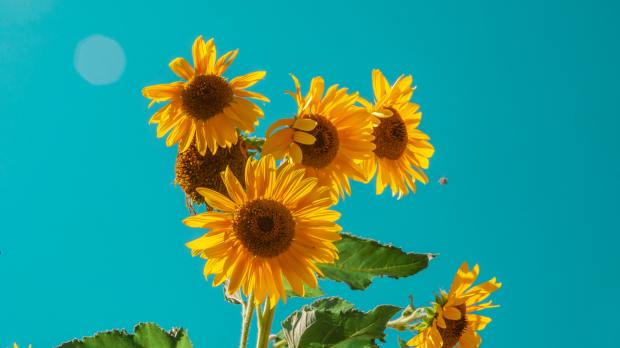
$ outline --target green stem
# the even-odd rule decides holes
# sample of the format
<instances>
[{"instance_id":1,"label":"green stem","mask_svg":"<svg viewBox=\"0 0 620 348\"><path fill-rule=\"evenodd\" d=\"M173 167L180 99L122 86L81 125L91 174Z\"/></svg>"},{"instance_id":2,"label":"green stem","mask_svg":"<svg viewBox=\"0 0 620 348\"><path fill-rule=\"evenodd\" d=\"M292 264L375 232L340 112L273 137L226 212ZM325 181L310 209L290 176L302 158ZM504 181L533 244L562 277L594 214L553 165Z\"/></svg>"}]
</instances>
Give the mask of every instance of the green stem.
<instances>
[{"instance_id":1,"label":"green stem","mask_svg":"<svg viewBox=\"0 0 620 348\"><path fill-rule=\"evenodd\" d=\"M257 342L257 348L268 348L271 328L275 312L275 304L273 308L271 307L269 298L267 298L264 308L261 322L259 326L259 330Z\"/></svg>"},{"instance_id":2,"label":"green stem","mask_svg":"<svg viewBox=\"0 0 620 348\"><path fill-rule=\"evenodd\" d=\"M251 292L247 299L246 305L243 309L242 329L241 334L240 348L246 348L247 344L248 336L254 310L254 299L253 292Z\"/></svg>"},{"instance_id":3,"label":"green stem","mask_svg":"<svg viewBox=\"0 0 620 348\"><path fill-rule=\"evenodd\" d=\"M278 342L273 345L273 348L277 348L284 347L286 345L286 341L283 340Z\"/></svg>"}]
</instances>

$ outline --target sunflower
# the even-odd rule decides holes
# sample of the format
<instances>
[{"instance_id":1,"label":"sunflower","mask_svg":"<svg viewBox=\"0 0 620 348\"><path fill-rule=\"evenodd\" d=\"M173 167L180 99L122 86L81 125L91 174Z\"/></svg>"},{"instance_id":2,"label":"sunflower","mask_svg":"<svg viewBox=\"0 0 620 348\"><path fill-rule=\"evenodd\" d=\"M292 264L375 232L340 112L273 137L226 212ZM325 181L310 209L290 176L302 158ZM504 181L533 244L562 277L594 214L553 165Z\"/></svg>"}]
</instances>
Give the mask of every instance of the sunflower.
<instances>
[{"instance_id":1,"label":"sunflower","mask_svg":"<svg viewBox=\"0 0 620 348\"><path fill-rule=\"evenodd\" d=\"M320 184L331 187L334 199L351 193L349 178L365 181L364 173L356 163L371 158L374 149L372 131L372 116L365 110L355 105L358 94L349 94L347 88L338 88L338 84L330 86L323 96L325 86L323 78L317 77L312 79L307 96L302 96L298 79L292 75L296 88L296 92L286 92L293 96L298 106L297 114L294 118L277 120L267 131L267 138L262 150L264 154L272 154L279 159L287 155L298 168L305 168L308 175L318 178Z\"/></svg>"},{"instance_id":2,"label":"sunflower","mask_svg":"<svg viewBox=\"0 0 620 348\"><path fill-rule=\"evenodd\" d=\"M267 102L269 101L264 95L244 90L255 84L265 76L265 71L254 72L228 80L222 76L236 57L238 50L230 51L217 59L215 45L212 38L206 44L200 35L193 44L193 54L194 68L182 57L174 59L169 65L172 71L185 81L149 86L142 90L143 95L152 100L150 106L156 102L171 101L155 113L149 122L158 124L156 136L161 137L170 132L166 140L167 147L179 142L180 152L187 150L194 141L200 154L205 155L207 150L214 154L219 147L230 147L238 142L237 128L246 131L253 131L259 117L263 117L263 111L256 105L245 98L251 98Z\"/></svg>"},{"instance_id":3,"label":"sunflower","mask_svg":"<svg viewBox=\"0 0 620 348\"><path fill-rule=\"evenodd\" d=\"M469 271L468 263L464 262L455 276L449 293L444 292L438 296L432 308L428 312L429 316L418 327L419 334L406 343L419 348L451 348L458 344L462 348L476 348L480 346L481 339L477 332L483 330L492 318L472 313L485 309L497 307L490 301L481 304L490 294L500 288L502 284L497 282L495 278L471 288L479 275L479 266L477 265Z\"/></svg>"},{"instance_id":4,"label":"sunflower","mask_svg":"<svg viewBox=\"0 0 620 348\"><path fill-rule=\"evenodd\" d=\"M192 216L183 221L187 226L210 229L209 233L186 244L194 256L199 255L207 260L204 270L205 276L214 275L213 285L217 286L229 279L227 292L234 295L240 288L246 296L253 292L255 302L260 303L269 297L269 303L274 307L280 298L287 301L283 281L284 277L298 295L304 295L304 283L315 289L317 285L316 273L323 275L314 262L330 263L337 259L337 250L333 242L340 239L341 227L335 222L341 214L328 209L334 204L328 187L319 186L317 178L305 176L304 169L296 169L292 163L284 163L277 168L275 158L269 154L259 160L249 159L245 168L245 190L230 169L226 169L222 174L229 198L211 189L198 188L208 205L217 210Z\"/></svg>"},{"instance_id":5,"label":"sunflower","mask_svg":"<svg viewBox=\"0 0 620 348\"><path fill-rule=\"evenodd\" d=\"M240 179L242 185L244 185L244 170L248 156L246 149L245 140L239 139L236 144L228 148L221 148L214 154L208 153L201 155L193 143L188 150L178 153L175 167L176 177L175 181L179 184L184 191L187 197L194 203L201 204L205 202L203 197L195 190L199 187L205 187L226 195L226 188L220 173L228 167L232 170L233 174Z\"/></svg>"},{"instance_id":6,"label":"sunflower","mask_svg":"<svg viewBox=\"0 0 620 348\"><path fill-rule=\"evenodd\" d=\"M13 345L13 348L19 348L19 347L15 342ZM28 348L32 348L32 345L28 345Z\"/></svg>"},{"instance_id":7,"label":"sunflower","mask_svg":"<svg viewBox=\"0 0 620 348\"><path fill-rule=\"evenodd\" d=\"M401 197L410 191L416 192L415 180L425 183L429 180L423 170L429 167L429 158L434 154L434 148L429 142L430 137L418 129L422 115L419 111L419 105L414 103L410 102L414 89L411 85L413 81L411 76L399 77L391 87L380 70L374 69L372 75L372 82L374 91L375 103L371 103L359 97L360 103L376 117L373 131L375 148L372 157L363 163L364 170L368 181L376 174L376 193L380 195L388 184L391 188L392 194Z\"/></svg>"}]
</instances>

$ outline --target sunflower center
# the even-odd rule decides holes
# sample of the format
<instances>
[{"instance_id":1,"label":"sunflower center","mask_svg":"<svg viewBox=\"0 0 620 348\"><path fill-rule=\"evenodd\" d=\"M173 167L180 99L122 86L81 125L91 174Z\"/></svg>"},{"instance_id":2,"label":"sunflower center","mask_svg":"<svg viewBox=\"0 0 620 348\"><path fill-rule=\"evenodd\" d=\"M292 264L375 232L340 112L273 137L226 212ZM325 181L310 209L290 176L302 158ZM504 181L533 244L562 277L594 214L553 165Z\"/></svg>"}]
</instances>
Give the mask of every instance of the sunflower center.
<instances>
[{"instance_id":1,"label":"sunflower center","mask_svg":"<svg viewBox=\"0 0 620 348\"><path fill-rule=\"evenodd\" d=\"M291 244L295 233L295 222L291 213L288 208L276 201L269 199L258 199L245 204L239 211L234 218L233 228L242 244L253 254L262 257L274 257L286 251Z\"/></svg>"},{"instance_id":2,"label":"sunflower center","mask_svg":"<svg viewBox=\"0 0 620 348\"><path fill-rule=\"evenodd\" d=\"M244 183L244 171L247 155L244 141L240 138L236 144L229 148L219 148L215 154L208 151L203 157L192 143L188 150L178 153L176 164L176 182L181 186L184 191L195 203L200 204L204 203L204 198L196 190L197 187L205 187L219 192L226 195L227 191L220 175L228 166L243 185Z\"/></svg>"},{"instance_id":3,"label":"sunflower center","mask_svg":"<svg viewBox=\"0 0 620 348\"><path fill-rule=\"evenodd\" d=\"M377 156L394 160L399 159L407 147L408 139L407 127L402 118L395 109L389 108L393 112L393 116L386 118L381 118L378 126L374 128L374 132L375 140L373 141L376 147L374 151Z\"/></svg>"},{"instance_id":4,"label":"sunflower center","mask_svg":"<svg viewBox=\"0 0 620 348\"><path fill-rule=\"evenodd\" d=\"M463 334L467 328L466 313L466 304L462 304L458 306L454 306L461 312L461 318L457 320L450 320L444 318L446 325L445 329L438 327L439 332L442 338L443 342L442 348L451 348L455 346L459 341Z\"/></svg>"},{"instance_id":5,"label":"sunflower center","mask_svg":"<svg viewBox=\"0 0 620 348\"><path fill-rule=\"evenodd\" d=\"M216 75L198 75L186 86L181 95L182 101L182 107L184 112L197 119L202 120L206 120L222 112L224 108L232 102L234 97L233 90L225 79Z\"/></svg>"},{"instance_id":6,"label":"sunflower center","mask_svg":"<svg viewBox=\"0 0 620 348\"><path fill-rule=\"evenodd\" d=\"M330 164L336 156L339 148L339 141L337 129L328 119L320 115L311 115L307 117L317 122L317 125L314 130L307 132L313 135L316 139L315 143L311 145L299 144L302 151L302 164L312 167L318 168L322 168Z\"/></svg>"}]
</instances>

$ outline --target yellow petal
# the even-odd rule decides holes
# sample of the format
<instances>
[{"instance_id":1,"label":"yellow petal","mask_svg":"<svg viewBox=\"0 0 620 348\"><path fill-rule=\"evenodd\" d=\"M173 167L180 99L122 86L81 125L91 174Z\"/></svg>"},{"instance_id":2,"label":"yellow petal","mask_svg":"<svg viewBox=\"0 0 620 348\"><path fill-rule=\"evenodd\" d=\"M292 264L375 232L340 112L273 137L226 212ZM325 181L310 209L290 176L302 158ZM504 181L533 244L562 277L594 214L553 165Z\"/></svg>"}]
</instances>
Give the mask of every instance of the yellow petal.
<instances>
[{"instance_id":1,"label":"yellow petal","mask_svg":"<svg viewBox=\"0 0 620 348\"><path fill-rule=\"evenodd\" d=\"M255 84L262 79L266 75L266 71L257 71L251 73L233 78L230 82L231 86L238 89L244 89L250 87Z\"/></svg>"},{"instance_id":2,"label":"yellow petal","mask_svg":"<svg viewBox=\"0 0 620 348\"><path fill-rule=\"evenodd\" d=\"M205 69L205 73L208 74L213 74L215 67L216 53L216 49L213 37L205 43L204 48L205 52L204 63L206 68Z\"/></svg>"},{"instance_id":3,"label":"yellow petal","mask_svg":"<svg viewBox=\"0 0 620 348\"><path fill-rule=\"evenodd\" d=\"M266 137L271 137L273 131L280 127L289 126L293 123L294 119L279 119L270 125L266 132Z\"/></svg>"},{"instance_id":4,"label":"yellow petal","mask_svg":"<svg viewBox=\"0 0 620 348\"><path fill-rule=\"evenodd\" d=\"M263 95L259 93L249 91L242 89L234 89L234 94L240 97L250 98L260 100L266 102L271 102L268 98Z\"/></svg>"},{"instance_id":5,"label":"yellow petal","mask_svg":"<svg viewBox=\"0 0 620 348\"><path fill-rule=\"evenodd\" d=\"M449 306L451 307L446 307L444 310L443 315L446 319L453 320L457 320L461 319L461 315L462 315L459 309Z\"/></svg>"},{"instance_id":6,"label":"yellow petal","mask_svg":"<svg viewBox=\"0 0 620 348\"><path fill-rule=\"evenodd\" d=\"M386 94L389 89L389 85L385 77L379 69L374 69L372 72L372 80L374 95L376 101L380 101Z\"/></svg>"},{"instance_id":7,"label":"yellow petal","mask_svg":"<svg viewBox=\"0 0 620 348\"><path fill-rule=\"evenodd\" d=\"M468 324L473 330L480 331L484 329L492 320L491 318L485 316L474 314L468 314L466 318L466 320Z\"/></svg>"},{"instance_id":8,"label":"yellow petal","mask_svg":"<svg viewBox=\"0 0 620 348\"><path fill-rule=\"evenodd\" d=\"M307 145L311 145L315 143L316 139L314 136L308 133L300 131L295 131L293 135L293 139L295 142Z\"/></svg>"},{"instance_id":9,"label":"yellow petal","mask_svg":"<svg viewBox=\"0 0 620 348\"><path fill-rule=\"evenodd\" d=\"M266 155L271 154L276 158L281 159L286 153L286 151L292 141L294 131L289 128L285 128L278 131L271 136L266 139L262 149L262 153Z\"/></svg>"},{"instance_id":10,"label":"yellow petal","mask_svg":"<svg viewBox=\"0 0 620 348\"><path fill-rule=\"evenodd\" d=\"M186 80L190 80L194 74L194 70L188 62L182 57L178 57L169 63L169 66L174 73L178 76Z\"/></svg>"},{"instance_id":11,"label":"yellow petal","mask_svg":"<svg viewBox=\"0 0 620 348\"><path fill-rule=\"evenodd\" d=\"M222 174L222 178L228 193L229 197L238 204L242 204L247 199L245 191L240 183L233 173L229 166Z\"/></svg>"},{"instance_id":12,"label":"yellow petal","mask_svg":"<svg viewBox=\"0 0 620 348\"><path fill-rule=\"evenodd\" d=\"M196 75L204 75L206 72L206 64L205 57L207 52L206 51L205 43L202 36L198 36L195 41L192 48L192 54L194 62L195 72Z\"/></svg>"},{"instance_id":13,"label":"yellow petal","mask_svg":"<svg viewBox=\"0 0 620 348\"><path fill-rule=\"evenodd\" d=\"M307 131L311 131L315 129L317 124L316 120L301 118L297 118L293 123L292 127L299 130Z\"/></svg>"},{"instance_id":14,"label":"yellow petal","mask_svg":"<svg viewBox=\"0 0 620 348\"><path fill-rule=\"evenodd\" d=\"M216 209L229 212L234 211L236 207L235 203L225 196L216 191L206 188L197 188L196 191L203 196L208 205Z\"/></svg>"},{"instance_id":15,"label":"yellow petal","mask_svg":"<svg viewBox=\"0 0 620 348\"><path fill-rule=\"evenodd\" d=\"M291 143L289 149L289 154L291 157L292 161L296 164L300 164L301 163L303 158L303 154L301 148L295 143Z\"/></svg>"},{"instance_id":16,"label":"yellow petal","mask_svg":"<svg viewBox=\"0 0 620 348\"><path fill-rule=\"evenodd\" d=\"M220 76L224 73L234 60L235 59L237 55L239 50L235 48L235 50L228 52L219 58L216 64L215 69L215 74L219 75Z\"/></svg>"},{"instance_id":17,"label":"yellow petal","mask_svg":"<svg viewBox=\"0 0 620 348\"><path fill-rule=\"evenodd\" d=\"M230 220L230 215L226 214L216 213L211 212L209 213L203 213L191 216L183 220L183 222L186 226L196 228L204 228L209 226L215 223L221 223L226 222Z\"/></svg>"},{"instance_id":18,"label":"yellow petal","mask_svg":"<svg viewBox=\"0 0 620 348\"><path fill-rule=\"evenodd\" d=\"M143 96L157 102L169 100L179 96L183 89L184 83L180 82L176 82L168 84L162 84L154 85L143 88L142 92Z\"/></svg>"},{"instance_id":19,"label":"yellow petal","mask_svg":"<svg viewBox=\"0 0 620 348\"><path fill-rule=\"evenodd\" d=\"M393 116L393 112L391 110L387 109L383 109L380 111L375 111L371 113L374 116L381 118L388 118L392 116Z\"/></svg>"}]
</instances>

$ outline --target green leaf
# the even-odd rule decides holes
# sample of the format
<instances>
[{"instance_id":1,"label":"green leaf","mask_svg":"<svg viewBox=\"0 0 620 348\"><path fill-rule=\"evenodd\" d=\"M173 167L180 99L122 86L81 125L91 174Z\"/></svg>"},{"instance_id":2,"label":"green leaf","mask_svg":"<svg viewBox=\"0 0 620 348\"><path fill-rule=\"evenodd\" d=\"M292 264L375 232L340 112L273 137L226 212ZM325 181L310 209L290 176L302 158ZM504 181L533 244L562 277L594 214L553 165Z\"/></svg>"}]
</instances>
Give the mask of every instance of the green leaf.
<instances>
[{"instance_id":1,"label":"green leaf","mask_svg":"<svg viewBox=\"0 0 620 348\"><path fill-rule=\"evenodd\" d=\"M413 275L427 267L430 260L434 258L435 254L425 254L407 253L400 249L390 245L381 244L376 241L362 238L348 234L341 234L342 239L335 243L339 251L339 259L334 263L317 265L323 273L325 278L346 283L354 290L364 290L370 285L374 277L384 277L399 278Z\"/></svg>"},{"instance_id":2,"label":"green leaf","mask_svg":"<svg viewBox=\"0 0 620 348\"><path fill-rule=\"evenodd\" d=\"M155 324L151 323L140 323L134 329L135 334L129 334L124 330L115 330L98 333L90 337L86 337L81 340L76 339L62 344L57 348L107 348L111 347L118 348L193 348L185 329L173 329L168 333Z\"/></svg>"},{"instance_id":3,"label":"green leaf","mask_svg":"<svg viewBox=\"0 0 620 348\"><path fill-rule=\"evenodd\" d=\"M363 312L354 308L352 304L340 298L332 297L318 300L293 313L282 323L283 331L283 336L289 348L322 348L326 347L337 348L365 348L378 347L374 340L383 340L387 323L401 308L389 305L381 305L368 312Z\"/></svg>"},{"instance_id":4,"label":"green leaf","mask_svg":"<svg viewBox=\"0 0 620 348\"><path fill-rule=\"evenodd\" d=\"M290 284L285 277L284 279L283 277L283 282L284 288L286 292L287 297L293 297L314 298L319 297L324 295L324 294L323 290L319 287L315 288L312 288L306 284L304 284L304 296L300 296L294 292Z\"/></svg>"}]
</instances>

